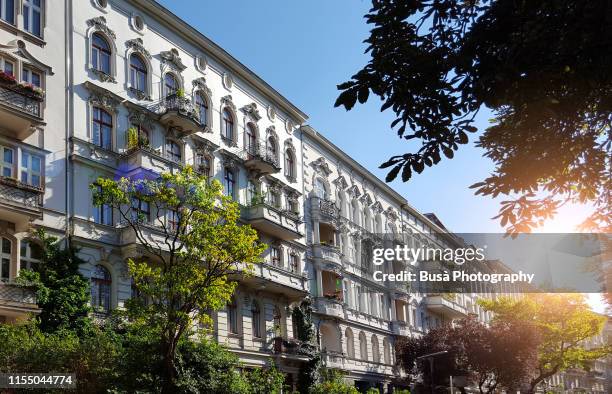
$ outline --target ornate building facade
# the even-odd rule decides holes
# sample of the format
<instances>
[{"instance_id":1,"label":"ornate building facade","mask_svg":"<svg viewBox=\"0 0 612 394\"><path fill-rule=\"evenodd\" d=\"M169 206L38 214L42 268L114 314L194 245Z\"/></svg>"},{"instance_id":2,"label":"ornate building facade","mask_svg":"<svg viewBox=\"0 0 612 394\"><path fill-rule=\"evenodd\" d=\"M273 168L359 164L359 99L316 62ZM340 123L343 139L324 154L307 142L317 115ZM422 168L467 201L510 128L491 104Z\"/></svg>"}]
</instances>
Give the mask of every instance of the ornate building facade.
<instances>
[{"instance_id":1,"label":"ornate building facade","mask_svg":"<svg viewBox=\"0 0 612 394\"><path fill-rule=\"evenodd\" d=\"M225 191L241 205L243 223L252 225L268 247L253 276L241 282L231 302L214 316L214 336L226 345L249 367L260 367L273 360L294 382L300 365L308 359L296 350L291 309L309 296L313 303L318 344L326 366L343 370L357 386L390 389L403 377L395 365L395 343L400 336L420 335L430 328L474 313L484 322L490 317L475 304L478 294L487 294L487 289L475 289L473 294L445 296L400 284L387 285L374 280L369 245L452 245L457 242L434 216L418 213L405 199L307 124L305 114L231 55L153 0L0 0L0 322L13 322L38 312L34 295L12 284L19 271L39 263L27 234L36 227L77 244L85 262L80 271L91 280L91 305L98 316L120 307L135 293L125 260L142 252L132 232L109 207L93 207L90 186L98 177L138 176L176 170L185 165L222 182ZM149 219L151 237L156 233L155 221L173 221L172 212L159 212L142 201L135 208ZM388 274L408 268L398 263L384 268Z\"/></svg>"}]
</instances>

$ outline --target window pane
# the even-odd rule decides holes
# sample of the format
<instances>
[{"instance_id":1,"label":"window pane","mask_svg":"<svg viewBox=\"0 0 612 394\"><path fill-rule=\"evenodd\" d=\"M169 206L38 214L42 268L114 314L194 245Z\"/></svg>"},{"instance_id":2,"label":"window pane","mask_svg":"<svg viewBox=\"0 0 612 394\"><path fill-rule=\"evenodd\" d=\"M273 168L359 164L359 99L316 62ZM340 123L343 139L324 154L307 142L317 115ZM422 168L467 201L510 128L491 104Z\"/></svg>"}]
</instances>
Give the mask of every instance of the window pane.
<instances>
[{"instance_id":1,"label":"window pane","mask_svg":"<svg viewBox=\"0 0 612 394\"><path fill-rule=\"evenodd\" d=\"M7 74L14 75L14 67L12 63L5 61L4 68L4 72Z\"/></svg>"},{"instance_id":2,"label":"window pane","mask_svg":"<svg viewBox=\"0 0 612 394\"><path fill-rule=\"evenodd\" d=\"M31 185L36 186L40 186L41 181L40 180L40 176L38 175L34 175L33 173L32 178L32 180Z\"/></svg>"},{"instance_id":3,"label":"window pane","mask_svg":"<svg viewBox=\"0 0 612 394\"><path fill-rule=\"evenodd\" d=\"M6 238L2 238L2 253L9 254L11 253L11 241Z\"/></svg>"},{"instance_id":4,"label":"window pane","mask_svg":"<svg viewBox=\"0 0 612 394\"><path fill-rule=\"evenodd\" d=\"M40 87L41 87L41 82L40 75L32 72L31 75L31 79L30 83L35 86Z\"/></svg>"},{"instance_id":5,"label":"window pane","mask_svg":"<svg viewBox=\"0 0 612 394\"><path fill-rule=\"evenodd\" d=\"M26 183L28 183L28 172L22 170L21 173L21 182Z\"/></svg>"},{"instance_id":6,"label":"window pane","mask_svg":"<svg viewBox=\"0 0 612 394\"><path fill-rule=\"evenodd\" d=\"M13 151L10 149L4 148L4 162L7 163L13 163Z\"/></svg>"},{"instance_id":7,"label":"window pane","mask_svg":"<svg viewBox=\"0 0 612 394\"><path fill-rule=\"evenodd\" d=\"M33 19L32 21L33 27L31 32L37 36L41 36L41 16L40 11L33 10Z\"/></svg>"},{"instance_id":8,"label":"window pane","mask_svg":"<svg viewBox=\"0 0 612 394\"><path fill-rule=\"evenodd\" d=\"M29 11L29 6L24 5L23 9L24 19L24 28L29 31L30 30Z\"/></svg>"},{"instance_id":9,"label":"window pane","mask_svg":"<svg viewBox=\"0 0 612 394\"><path fill-rule=\"evenodd\" d=\"M41 167L41 160L39 157L33 156L32 157L32 171L38 173L40 173Z\"/></svg>"},{"instance_id":10,"label":"window pane","mask_svg":"<svg viewBox=\"0 0 612 394\"><path fill-rule=\"evenodd\" d=\"M1 2L2 6L1 14L3 20L4 20L12 24L14 24L14 0L5 0Z\"/></svg>"}]
</instances>

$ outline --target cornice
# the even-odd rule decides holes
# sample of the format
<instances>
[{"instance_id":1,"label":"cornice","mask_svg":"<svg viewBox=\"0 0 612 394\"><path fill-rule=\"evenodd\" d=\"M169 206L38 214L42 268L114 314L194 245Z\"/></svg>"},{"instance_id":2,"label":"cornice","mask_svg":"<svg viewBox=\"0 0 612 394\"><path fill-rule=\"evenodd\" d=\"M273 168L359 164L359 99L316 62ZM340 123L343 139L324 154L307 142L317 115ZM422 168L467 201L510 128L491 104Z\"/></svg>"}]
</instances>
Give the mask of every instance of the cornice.
<instances>
[{"instance_id":1,"label":"cornice","mask_svg":"<svg viewBox=\"0 0 612 394\"><path fill-rule=\"evenodd\" d=\"M262 93L269 100L284 111L300 125L308 119L308 116L256 74L214 42L166 8L153 0L131 0L135 5L146 11L156 18L158 22L197 46L203 49L217 61L229 69L229 71L242 79L249 84L256 91Z\"/></svg>"}]
</instances>

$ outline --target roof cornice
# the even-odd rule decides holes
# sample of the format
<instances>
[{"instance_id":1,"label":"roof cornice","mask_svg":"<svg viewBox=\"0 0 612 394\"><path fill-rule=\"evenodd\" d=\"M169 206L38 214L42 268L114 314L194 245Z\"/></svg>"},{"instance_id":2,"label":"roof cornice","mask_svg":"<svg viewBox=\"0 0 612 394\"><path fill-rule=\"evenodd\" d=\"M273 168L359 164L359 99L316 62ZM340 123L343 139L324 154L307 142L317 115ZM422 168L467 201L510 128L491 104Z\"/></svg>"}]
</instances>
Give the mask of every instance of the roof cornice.
<instances>
[{"instance_id":1,"label":"roof cornice","mask_svg":"<svg viewBox=\"0 0 612 394\"><path fill-rule=\"evenodd\" d=\"M166 8L160 4L153 0L129 0L134 4L156 17L157 21L184 38L196 46L200 47L217 61L248 83L257 91L261 92L265 97L278 106L298 123L298 126L307 120L308 116L281 94L247 67L214 42Z\"/></svg>"}]
</instances>

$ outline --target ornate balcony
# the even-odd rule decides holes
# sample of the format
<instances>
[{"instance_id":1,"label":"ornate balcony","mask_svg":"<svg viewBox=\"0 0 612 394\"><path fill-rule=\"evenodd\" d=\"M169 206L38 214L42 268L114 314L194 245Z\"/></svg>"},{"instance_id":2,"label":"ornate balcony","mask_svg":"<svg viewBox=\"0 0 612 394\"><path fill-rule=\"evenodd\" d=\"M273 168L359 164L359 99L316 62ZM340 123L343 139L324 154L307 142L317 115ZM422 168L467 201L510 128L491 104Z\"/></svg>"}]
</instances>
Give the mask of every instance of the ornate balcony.
<instances>
[{"instance_id":1,"label":"ornate balcony","mask_svg":"<svg viewBox=\"0 0 612 394\"><path fill-rule=\"evenodd\" d=\"M315 196L311 197L311 209L313 217L317 218L323 221L335 224L339 218L339 209L333 201L326 200Z\"/></svg>"},{"instance_id":2,"label":"ornate balcony","mask_svg":"<svg viewBox=\"0 0 612 394\"><path fill-rule=\"evenodd\" d=\"M317 297L315 301L315 307L317 312L321 314L333 317L340 318L344 318L345 316L343 303L336 298L323 296L325 297Z\"/></svg>"},{"instance_id":3,"label":"ornate balcony","mask_svg":"<svg viewBox=\"0 0 612 394\"><path fill-rule=\"evenodd\" d=\"M410 334L409 324L403 321L393 321L391 322L392 328L392 330L395 335L404 336L408 337Z\"/></svg>"},{"instance_id":4,"label":"ornate balcony","mask_svg":"<svg viewBox=\"0 0 612 394\"><path fill-rule=\"evenodd\" d=\"M15 83L9 83L5 81L0 81L0 123L4 129L12 134L12 136L18 139L22 139L30 135L35 127L45 125L42 116L41 103L43 99L41 95L37 94Z\"/></svg>"},{"instance_id":5,"label":"ornate balcony","mask_svg":"<svg viewBox=\"0 0 612 394\"><path fill-rule=\"evenodd\" d=\"M446 298L442 295L430 295L426 297L425 302L427 309L435 313L451 318L462 318L467 316L468 312L466 308Z\"/></svg>"},{"instance_id":6,"label":"ornate balcony","mask_svg":"<svg viewBox=\"0 0 612 394\"><path fill-rule=\"evenodd\" d=\"M3 316L12 320L14 319L27 318L29 314L35 314L40 313L40 309L38 307L35 293L31 290L14 284L10 282L4 282L0 281L0 316Z\"/></svg>"},{"instance_id":7,"label":"ornate balcony","mask_svg":"<svg viewBox=\"0 0 612 394\"><path fill-rule=\"evenodd\" d=\"M300 361L308 361L310 356L315 353L316 349L313 345L299 341L294 339L290 340L286 340L281 337L275 337L273 341L273 351L276 356L283 359L290 359Z\"/></svg>"},{"instance_id":8,"label":"ornate balcony","mask_svg":"<svg viewBox=\"0 0 612 394\"><path fill-rule=\"evenodd\" d=\"M321 357L324 364L328 368L344 370L348 370L349 369L346 364L346 357L341 353L329 351L321 351Z\"/></svg>"},{"instance_id":9,"label":"ornate balcony","mask_svg":"<svg viewBox=\"0 0 612 394\"><path fill-rule=\"evenodd\" d=\"M315 259L320 265L322 269L331 271L338 272L342 269L341 253L340 249L336 246L329 245L323 244L313 244L312 246L313 254Z\"/></svg>"},{"instance_id":10,"label":"ornate balcony","mask_svg":"<svg viewBox=\"0 0 612 394\"><path fill-rule=\"evenodd\" d=\"M0 218L17 223L23 222L27 222L32 219L40 218L42 214L42 206L44 189L23 183L13 178L4 177L0 177Z\"/></svg>"},{"instance_id":11,"label":"ornate balcony","mask_svg":"<svg viewBox=\"0 0 612 394\"><path fill-rule=\"evenodd\" d=\"M303 236L300 230L301 220L293 213L281 210L266 203L259 203L251 206L244 206L242 209L242 216L252 227L281 239L288 240L293 240Z\"/></svg>"},{"instance_id":12,"label":"ornate balcony","mask_svg":"<svg viewBox=\"0 0 612 394\"><path fill-rule=\"evenodd\" d=\"M189 135L201 130L204 126L200 121L198 110L189 99L178 95L179 94L171 94L162 99L159 105L160 123L166 126L177 129L185 135Z\"/></svg>"},{"instance_id":13,"label":"ornate balcony","mask_svg":"<svg viewBox=\"0 0 612 394\"><path fill-rule=\"evenodd\" d=\"M240 157L244 160L244 164L246 168L261 175L265 175L280 172L280 166L278 158L276 154L268 149L265 143L257 143L249 147L240 153Z\"/></svg>"}]
</instances>

